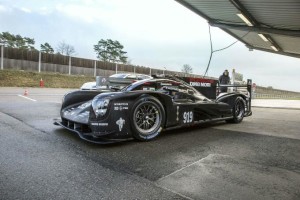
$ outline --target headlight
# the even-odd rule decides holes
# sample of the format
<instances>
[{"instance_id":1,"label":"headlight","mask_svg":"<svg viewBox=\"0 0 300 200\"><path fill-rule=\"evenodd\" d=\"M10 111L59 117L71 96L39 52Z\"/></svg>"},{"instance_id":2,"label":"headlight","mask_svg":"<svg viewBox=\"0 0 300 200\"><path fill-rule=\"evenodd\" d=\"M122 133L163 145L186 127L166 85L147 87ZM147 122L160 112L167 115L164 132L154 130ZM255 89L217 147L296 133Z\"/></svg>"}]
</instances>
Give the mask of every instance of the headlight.
<instances>
[{"instance_id":1,"label":"headlight","mask_svg":"<svg viewBox=\"0 0 300 200\"><path fill-rule=\"evenodd\" d=\"M109 99L94 99L92 102L92 107L94 112L97 118L99 116L101 117L105 115L107 111L109 103Z\"/></svg>"}]
</instances>

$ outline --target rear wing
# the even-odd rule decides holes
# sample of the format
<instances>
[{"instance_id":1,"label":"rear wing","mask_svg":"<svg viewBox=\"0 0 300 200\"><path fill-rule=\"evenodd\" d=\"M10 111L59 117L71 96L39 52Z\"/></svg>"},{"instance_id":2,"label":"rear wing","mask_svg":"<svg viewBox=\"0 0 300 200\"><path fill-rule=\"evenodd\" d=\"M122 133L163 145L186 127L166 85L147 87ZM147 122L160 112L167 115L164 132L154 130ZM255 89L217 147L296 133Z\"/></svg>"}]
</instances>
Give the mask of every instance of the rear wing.
<instances>
[{"instance_id":1,"label":"rear wing","mask_svg":"<svg viewBox=\"0 0 300 200\"><path fill-rule=\"evenodd\" d=\"M244 91L248 92L249 97L251 98L252 96L252 81L251 79L247 79L247 83L245 84L219 84L218 82L217 90L217 94L218 96L220 92L219 92L221 87L233 88L233 92L239 92L239 90L242 94L244 92L238 89L245 89Z\"/></svg>"},{"instance_id":2,"label":"rear wing","mask_svg":"<svg viewBox=\"0 0 300 200\"><path fill-rule=\"evenodd\" d=\"M220 87L222 87L233 88L233 92L238 92L243 93L240 89L244 89L245 94L251 98L252 94L252 80L248 79L246 84L232 84L234 85L229 84L225 85L221 84L218 83L220 82L216 79L200 78L184 77L180 77L181 81L182 80L189 85L193 87L206 97L210 99L216 99L217 97L220 93Z\"/></svg>"},{"instance_id":3,"label":"rear wing","mask_svg":"<svg viewBox=\"0 0 300 200\"><path fill-rule=\"evenodd\" d=\"M216 99L217 95L218 80L214 79L202 78L183 77L181 79L191 86L193 87L206 97L210 99Z\"/></svg>"}]
</instances>

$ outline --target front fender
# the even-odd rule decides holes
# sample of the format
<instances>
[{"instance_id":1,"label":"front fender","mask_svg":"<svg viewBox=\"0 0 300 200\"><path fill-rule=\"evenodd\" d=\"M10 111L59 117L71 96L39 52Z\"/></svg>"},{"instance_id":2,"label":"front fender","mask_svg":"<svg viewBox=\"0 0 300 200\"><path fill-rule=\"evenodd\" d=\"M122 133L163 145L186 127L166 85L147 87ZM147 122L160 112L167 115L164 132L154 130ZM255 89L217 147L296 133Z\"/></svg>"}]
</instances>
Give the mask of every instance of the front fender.
<instances>
[{"instance_id":1,"label":"front fender","mask_svg":"<svg viewBox=\"0 0 300 200\"><path fill-rule=\"evenodd\" d=\"M68 93L64 95L61 109L63 109L67 107L68 106L82 102L88 101L93 99L93 98L99 94L108 91L101 91L83 90L77 90Z\"/></svg>"}]
</instances>

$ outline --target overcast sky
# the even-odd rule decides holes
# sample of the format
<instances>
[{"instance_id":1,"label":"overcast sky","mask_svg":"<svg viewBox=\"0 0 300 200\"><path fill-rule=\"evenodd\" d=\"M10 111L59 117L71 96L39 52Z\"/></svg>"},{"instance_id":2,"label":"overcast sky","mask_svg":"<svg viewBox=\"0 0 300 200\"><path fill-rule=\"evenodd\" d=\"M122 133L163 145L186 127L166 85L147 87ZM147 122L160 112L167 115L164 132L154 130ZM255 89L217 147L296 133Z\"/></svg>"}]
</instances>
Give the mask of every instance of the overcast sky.
<instances>
[{"instance_id":1,"label":"overcast sky","mask_svg":"<svg viewBox=\"0 0 300 200\"><path fill-rule=\"evenodd\" d=\"M0 32L8 32L34 38L36 42L36 48L40 49L40 44L47 42L56 49L59 42L63 41L75 47L77 57L97 59L93 47L101 39L111 39L120 41L125 47L132 64L162 69L164 68L179 72L184 64L192 65L194 73L203 75L209 58L210 50L208 27L207 21L195 14L173 0L55 0L0 0ZM257 85L266 86L273 86L274 88L291 90L300 92L300 59L258 51L249 51L243 43L239 42L228 49L214 54L212 60L208 75L218 77L226 68L230 71L234 68L246 78L252 78ZM237 40L218 28L212 28L212 35L214 50L227 46Z\"/></svg>"}]
</instances>

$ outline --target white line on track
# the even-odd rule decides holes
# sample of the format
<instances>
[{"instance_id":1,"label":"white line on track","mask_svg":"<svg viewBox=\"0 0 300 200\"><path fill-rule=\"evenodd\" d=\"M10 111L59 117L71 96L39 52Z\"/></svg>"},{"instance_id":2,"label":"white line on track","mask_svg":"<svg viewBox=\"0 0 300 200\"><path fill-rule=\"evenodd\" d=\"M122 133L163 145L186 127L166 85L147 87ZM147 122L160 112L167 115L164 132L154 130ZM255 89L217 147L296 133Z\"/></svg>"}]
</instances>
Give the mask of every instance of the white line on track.
<instances>
[{"instance_id":1,"label":"white line on track","mask_svg":"<svg viewBox=\"0 0 300 200\"><path fill-rule=\"evenodd\" d=\"M38 100L32 99L30 98L22 95L18 95L18 96L35 102Z\"/></svg>"},{"instance_id":2,"label":"white line on track","mask_svg":"<svg viewBox=\"0 0 300 200\"><path fill-rule=\"evenodd\" d=\"M157 182L161 181L161 180L166 178L174 174L187 168L199 162L201 162L201 161L211 155L209 154L208 156L204 157L199 160L196 161L192 163L177 170L169 174L158 179Z\"/></svg>"}]
</instances>

